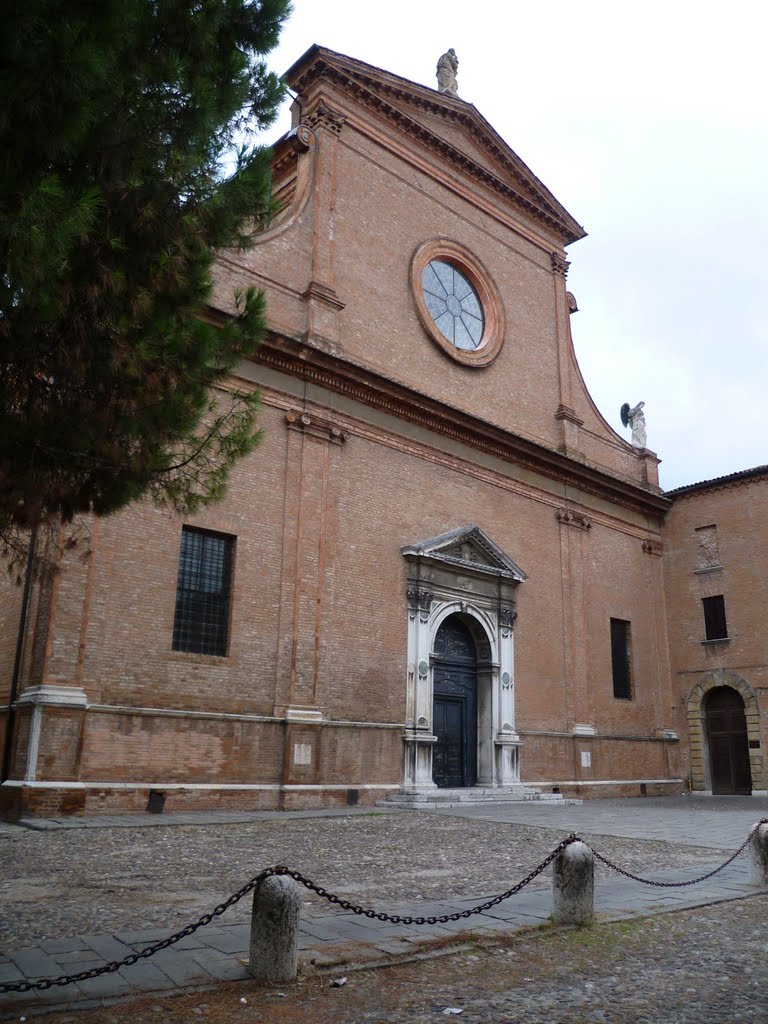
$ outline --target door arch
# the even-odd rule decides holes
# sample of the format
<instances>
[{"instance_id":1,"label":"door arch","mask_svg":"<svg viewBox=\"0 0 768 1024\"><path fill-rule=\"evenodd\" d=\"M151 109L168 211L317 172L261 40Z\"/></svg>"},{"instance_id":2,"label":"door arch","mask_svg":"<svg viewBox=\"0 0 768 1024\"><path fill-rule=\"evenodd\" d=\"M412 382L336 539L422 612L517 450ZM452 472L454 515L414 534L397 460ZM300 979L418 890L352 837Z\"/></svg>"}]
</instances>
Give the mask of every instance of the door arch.
<instances>
[{"instance_id":1,"label":"door arch","mask_svg":"<svg viewBox=\"0 0 768 1024\"><path fill-rule=\"evenodd\" d=\"M750 795L752 791L752 781L744 700L738 691L728 686L720 686L712 689L706 694L703 704L712 793L721 795L742 794Z\"/></svg>"},{"instance_id":2,"label":"door arch","mask_svg":"<svg viewBox=\"0 0 768 1024\"><path fill-rule=\"evenodd\" d=\"M461 788L475 785L477 781L478 712L477 689L477 647L470 629L459 614L451 614L442 623L436 633L432 655L433 675L433 730L436 740L433 750L433 782L440 788Z\"/></svg>"}]
</instances>

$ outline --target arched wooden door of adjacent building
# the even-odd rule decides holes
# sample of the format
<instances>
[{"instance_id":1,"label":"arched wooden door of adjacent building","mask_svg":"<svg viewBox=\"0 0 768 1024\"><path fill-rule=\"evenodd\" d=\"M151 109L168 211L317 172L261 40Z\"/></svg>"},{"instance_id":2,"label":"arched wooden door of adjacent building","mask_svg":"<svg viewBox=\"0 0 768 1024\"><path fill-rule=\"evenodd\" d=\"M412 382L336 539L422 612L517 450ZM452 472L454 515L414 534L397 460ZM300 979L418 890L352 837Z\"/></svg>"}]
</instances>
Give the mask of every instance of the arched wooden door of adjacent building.
<instances>
[{"instance_id":1,"label":"arched wooden door of adjacent building","mask_svg":"<svg viewBox=\"0 0 768 1024\"><path fill-rule=\"evenodd\" d=\"M740 694L731 687L724 686L711 689L705 697L704 705L712 794L752 794L752 784L744 702Z\"/></svg>"},{"instance_id":2,"label":"arched wooden door of adjacent building","mask_svg":"<svg viewBox=\"0 0 768 1024\"><path fill-rule=\"evenodd\" d=\"M458 615L450 615L442 624L436 634L433 655L434 700L433 705L433 731L438 740L433 747L433 780L439 788L460 788L475 785L477 778L477 656L475 643L470 631Z\"/></svg>"}]
</instances>

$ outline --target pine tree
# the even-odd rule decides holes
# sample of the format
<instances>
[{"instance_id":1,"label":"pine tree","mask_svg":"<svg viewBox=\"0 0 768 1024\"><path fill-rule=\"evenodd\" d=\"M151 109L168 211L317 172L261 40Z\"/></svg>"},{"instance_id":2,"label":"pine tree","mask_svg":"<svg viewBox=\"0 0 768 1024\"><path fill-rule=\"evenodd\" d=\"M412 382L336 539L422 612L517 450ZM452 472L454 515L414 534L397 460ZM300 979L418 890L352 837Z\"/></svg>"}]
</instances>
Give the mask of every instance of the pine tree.
<instances>
[{"instance_id":1,"label":"pine tree","mask_svg":"<svg viewBox=\"0 0 768 1024\"><path fill-rule=\"evenodd\" d=\"M248 246L253 232L266 224L272 211L268 151L243 143L225 168L238 142L273 122L284 91L280 80L266 69L263 58L276 44L289 0L13 0L4 6L0 52L0 536L92 511L106 515L145 495L185 511L221 497L231 465L256 444L256 398L228 391L227 378L239 359L253 352L264 330L263 299L251 291L237 297L237 314L221 324L206 316L215 250Z\"/></svg>"}]
</instances>

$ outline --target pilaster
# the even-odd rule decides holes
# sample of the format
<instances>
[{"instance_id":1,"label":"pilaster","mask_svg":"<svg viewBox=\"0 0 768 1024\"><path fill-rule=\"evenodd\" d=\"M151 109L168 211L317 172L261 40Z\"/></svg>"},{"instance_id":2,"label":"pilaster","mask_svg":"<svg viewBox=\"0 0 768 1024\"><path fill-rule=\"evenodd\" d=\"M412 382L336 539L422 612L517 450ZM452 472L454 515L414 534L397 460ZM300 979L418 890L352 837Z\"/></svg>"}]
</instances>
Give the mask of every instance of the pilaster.
<instances>
[{"instance_id":1,"label":"pilaster","mask_svg":"<svg viewBox=\"0 0 768 1024\"><path fill-rule=\"evenodd\" d=\"M287 453L286 508L293 510L285 517L278 660L274 713L295 722L312 722L322 719L323 689L323 654L322 639L328 617L332 614L335 583L336 505L336 468L348 435L340 424L315 411L295 409L286 413L286 424L289 434Z\"/></svg>"},{"instance_id":2,"label":"pilaster","mask_svg":"<svg viewBox=\"0 0 768 1024\"><path fill-rule=\"evenodd\" d=\"M338 315L345 305L335 292L335 228L337 189L338 140L345 118L321 99L307 114L305 120L315 137L317 146L317 158L314 203L313 247L310 280L303 294L306 311L306 339L308 343L324 349L336 350L339 340Z\"/></svg>"},{"instance_id":3,"label":"pilaster","mask_svg":"<svg viewBox=\"0 0 768 1024\"><path fill-rule=\"evenodd\" d=\"M565 671L565 692L571 696L567 712L567 728L574 732L592 727L594 719L593 702L587 667L587 639L585 617L584 550L592 523L588 516L574 508L559 508L556 513L560 528L560 542L563 606L563 624Z\"/></svg>"}]
</instances>

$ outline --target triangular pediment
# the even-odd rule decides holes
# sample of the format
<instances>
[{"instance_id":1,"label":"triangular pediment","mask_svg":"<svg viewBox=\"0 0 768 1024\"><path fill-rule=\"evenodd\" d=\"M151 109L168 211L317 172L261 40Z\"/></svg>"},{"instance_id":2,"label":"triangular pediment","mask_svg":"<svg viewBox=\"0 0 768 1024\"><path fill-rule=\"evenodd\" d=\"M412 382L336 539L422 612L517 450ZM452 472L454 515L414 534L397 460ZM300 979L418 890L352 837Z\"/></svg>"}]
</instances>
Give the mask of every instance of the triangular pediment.
<instances>
[{"instance_id":1,"label":"triangular pediment","mask_svg":"<svg viewBox=\"0 0 768 1024\"><path fill-rule=\"evenodd\" d=\"M326 80L345 92L356 103L368 106L378 116L389 120L397 131L418 139L421 144L432 150L442 163L453 166L556 230L567 244L585 236L585 231L492 127L472 104L319 46L312 46L288 71L286 77L291 88L301 94L309 90L319 80Z\"/></svg>"},{"instance_id":2,"label":"triangular pediment","mask_svg":"<svg viewBox=\"0 0 768 1024\"><path fill-rule=\"evenodd\" d=\"M528 578L522 569L500 548L491 539L478 525L472 525L451 531L402 548L401 552L408 561L418 560L448 565L456 569L463 569L469 572L480 572L521 582Z\"/></svg>"}]
</instances>

